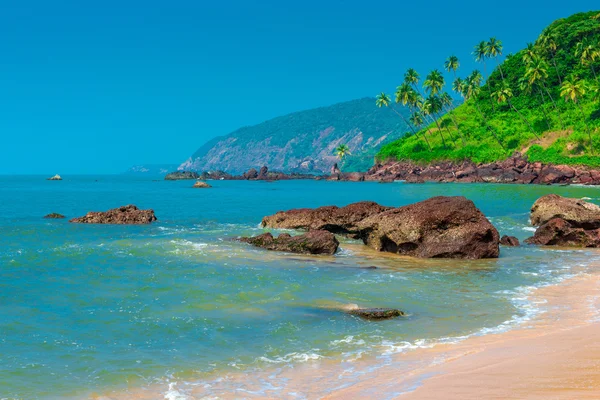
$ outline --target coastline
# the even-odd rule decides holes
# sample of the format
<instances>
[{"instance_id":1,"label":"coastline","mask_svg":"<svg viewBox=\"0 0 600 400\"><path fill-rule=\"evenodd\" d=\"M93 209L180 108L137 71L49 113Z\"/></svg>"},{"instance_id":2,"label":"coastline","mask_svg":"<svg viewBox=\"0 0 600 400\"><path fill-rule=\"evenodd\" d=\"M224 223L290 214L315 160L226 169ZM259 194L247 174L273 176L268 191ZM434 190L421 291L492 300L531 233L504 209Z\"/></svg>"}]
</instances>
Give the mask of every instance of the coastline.
<instances>
[{"instance_id":1,"label":"coastline","mask_svg":"<svg viewBox=\"0 0 600 400\"><path fill-rule=\"evenodd\" d=\"M529 303L539 305L542 311L529 320L501 332L478 333L447 343L424 345L411 350L380 357L357 357L352 361L309 360L289 368L275 368L265 371L242 373L232 373L206 381L187 383L170 383L166 392L164 384L143 389L90 397L99 400L140 399L163 399L192 400L206 398L314 398L337 399L351 398L454 399L502 399L515 398L548 399L597 398L600 388L600 345L595 339L600 332L600 264L587 267L594 272L574 271L574 277L536 289L526 297Z\"/></svg>"}]
</instances>

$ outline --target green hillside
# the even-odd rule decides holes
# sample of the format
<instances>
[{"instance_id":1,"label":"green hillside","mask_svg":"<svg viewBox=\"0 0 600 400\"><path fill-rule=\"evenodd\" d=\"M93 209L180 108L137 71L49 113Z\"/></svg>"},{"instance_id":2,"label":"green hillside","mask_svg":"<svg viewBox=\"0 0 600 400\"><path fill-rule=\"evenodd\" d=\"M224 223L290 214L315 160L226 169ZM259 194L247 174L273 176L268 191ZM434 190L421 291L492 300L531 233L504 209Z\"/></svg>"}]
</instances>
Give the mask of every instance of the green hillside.
<instances>
[{"instance_id":1,"label":"green hillside","mask_svg":"<svg viewBox=\"0 0 600 400\"><path fill-rule=\"evenodd\" d=\"M517 53L507 55L499 67L496 62L502 58L502 43L494 38L475 46L474 56L480 61L483 70L495 67L487 79L481 72L461 71L458 59L450 56L444 65L448 76L457 76L452 82L446 82L442 73L436 70L416 80L414 70L405 74L405 82L397 89L395 100L411 110L416 132L382 147L377 156L379 160L410 160L426 162L438 160L460 160L469 159L475 162L489 162L503 159L518 151L525 152L531 161L541 161L546 163L600 166L600 91L599 87L600 69L600 11L575 14L568 18L557 20L545 29L536 41ZM450 102L444 103L446 87L464 99L464 103L448 113ZM394 100L381 93L376 104L381 107Z\"/></svg>"}]
</instances>

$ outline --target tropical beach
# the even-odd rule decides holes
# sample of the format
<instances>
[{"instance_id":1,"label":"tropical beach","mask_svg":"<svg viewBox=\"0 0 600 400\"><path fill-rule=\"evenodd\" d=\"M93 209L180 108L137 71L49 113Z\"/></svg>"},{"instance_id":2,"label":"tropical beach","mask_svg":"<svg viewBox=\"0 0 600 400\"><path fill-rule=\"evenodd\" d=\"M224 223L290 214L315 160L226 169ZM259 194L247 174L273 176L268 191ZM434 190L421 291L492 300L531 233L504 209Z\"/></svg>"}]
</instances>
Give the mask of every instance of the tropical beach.
<instances>
[{"instance_id":1,"label":"tropical beach","mask_svg":"<svg viewBox=\"0 0 600 400\"><path fill-rule=\"evenodd\" d=\"M600 12L591 4L563 4L560 9L540 4L509 4L496 10L493 18L479 18L486 5L461 9L438 1L429 12L420 4L290 4L209 4L184 1L173 5L126 3L50 5L34 0L6 7L1 17L6 34L5 82L0 130L7 132L0 162L0 400L59 399L130 400L275 399L600 399L600 153ZM397 34L382 34L381 27L394 25ZM428 13L426 31L419 17Z\"/></svg>"}]
</instances>

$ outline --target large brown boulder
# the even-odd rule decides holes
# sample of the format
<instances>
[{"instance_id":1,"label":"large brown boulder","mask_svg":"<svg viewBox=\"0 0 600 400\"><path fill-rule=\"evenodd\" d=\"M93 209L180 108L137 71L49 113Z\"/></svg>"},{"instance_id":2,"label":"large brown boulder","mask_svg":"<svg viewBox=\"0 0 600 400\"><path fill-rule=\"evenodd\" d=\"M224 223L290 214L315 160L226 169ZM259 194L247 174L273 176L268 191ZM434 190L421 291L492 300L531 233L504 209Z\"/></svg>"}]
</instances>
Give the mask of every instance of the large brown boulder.
<instances>
[{"instance_id":1,"label":"large brown boulder","mask_svg":"<svg viewBox=\"0 0 600 400\"><path fill-rule=\"evenodd\" d=\"M473 202L463 197L443 197L439 196L410 205L385 211L374 215L365 219L358 224L360 235L365 243L377 250L424 258L461 258L468 259L497 258L499 254L499 236L498 232L485 216L475 206Z\"/></svg>"},{"instance_id":2,"label":"large brown boulder","mask_svg":"<svg viewBox=\"0 0 600 400\"><path fill-rule=\"evenodd\" d=\"M359 237L357 224L366 218L390 209L390 207L385 207L373 202L365 201L348 205L344 207L330 206L320 207L316 209L295 209L288 211L281 211L273 215L264 217L261 223L263 227L286 229L321 230L326 230L333 233L346 235L355 238Z\"/></svg>"},{"instance_id":3,"label":"large brown boulder","mask_svg":"<svg viewBox=\"0 0 600 400\"><path fill-rule=\"evenodd\" d=\"M550 245L576 247L600 247L600 208L596 205L579 199L567 198L552 194L541 197L535 202L531 210L531 221L533 225L540 225L533 237L526 240L527 243L541 245Z\"/></svg>"},{"instance_id":4,"label":"large brown boulder","mask_svg":"<svg viewBox=\"0 0 600 400\"><path fill-rule=\"evenodd\" d=\"M554 218L561 218L577 226L585 227L589 229L600 228L600 207L594 204L579 199L571 198L566 198L555 194L551 194L542 197L537 200L532 207L530 217L532 225L537 226L544 224Z\"/></svg>"},{"instance_id":5,"label":"large brown boulder","mask_svg":"<svg viewBox=\"0 0 600 400\"><path fill-rule=\"evenodd\" d=\"M540 226L536 231L533 237L526 239L526 243L540 245L549 245L571 247L599 247L600 243L600 229L585 229L562 218L553 218Z\"/></svg>"},{"instance_id":6,"label":"large brown boulder","mask_svg":"<svg viewBox=\"0 0 600 400\"><path fill-rule=\"evenodd\" d=\"M255 246L270 250L289 252L303 254L326 254L331 255L335 253L339 246L339 242L332 233L322 230L311 231L301 235L293 236L284 233L275 239L271 233L266 233L258 236L241 238L240 241L246 242Z\"/></svg>"},{"instance_id":7,"label":"large brown boulder","mask_svg":"<svg viewBox=\"0 0 600 400\"><path fill-rule=\"evenodd\" d=\"M153 210L140 210L134 205L128 205L102 212L90 212L84 216L72 219L68 222L78 223L101 224L148 224L157 220Z\"/></svg>"},{"instance_id":8,"label":"large brown boulder","mask_svg":"<svg viewBox=\"0 0 600 400\"><path fill-rule=\"evenodd\" d=\"M248 180L253 179L257 179L258 175L258 173L256 169L252 168L243 174L244 179Z\"/></svg>"}]
</instances>

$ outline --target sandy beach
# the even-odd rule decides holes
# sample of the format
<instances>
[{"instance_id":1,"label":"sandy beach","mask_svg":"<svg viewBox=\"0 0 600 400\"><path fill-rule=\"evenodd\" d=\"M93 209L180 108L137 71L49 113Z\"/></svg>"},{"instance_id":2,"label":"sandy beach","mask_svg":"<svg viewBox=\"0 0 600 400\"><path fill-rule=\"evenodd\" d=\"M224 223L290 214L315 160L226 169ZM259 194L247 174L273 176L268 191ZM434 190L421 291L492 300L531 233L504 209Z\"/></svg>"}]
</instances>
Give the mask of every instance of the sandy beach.
<instances>
[{"instance_id":1,"label":"sandy beach","mask_svg":"<svg viewBox=\"0 0 600 400\"><path fill-rule=\"evenodd\" d=\"M600 342L597 338L600 333L600 274L585 273L558 284L538 289L529 297L530 301L539 305L542 311L536 318L506 332L471 337L454 344L441 344L396 354L390 362L383 366L369 368L373 360L359 359L352 363L326 362L317 361L304 363L294 368L271 371L260 375L234 374L206 383L181 386L158 395L155 388L91 397L97 399L148 399L257 398L298 398L357 399L361 398L442 399L598 399L600 395Z\"/></svg>"}]
</instances>

